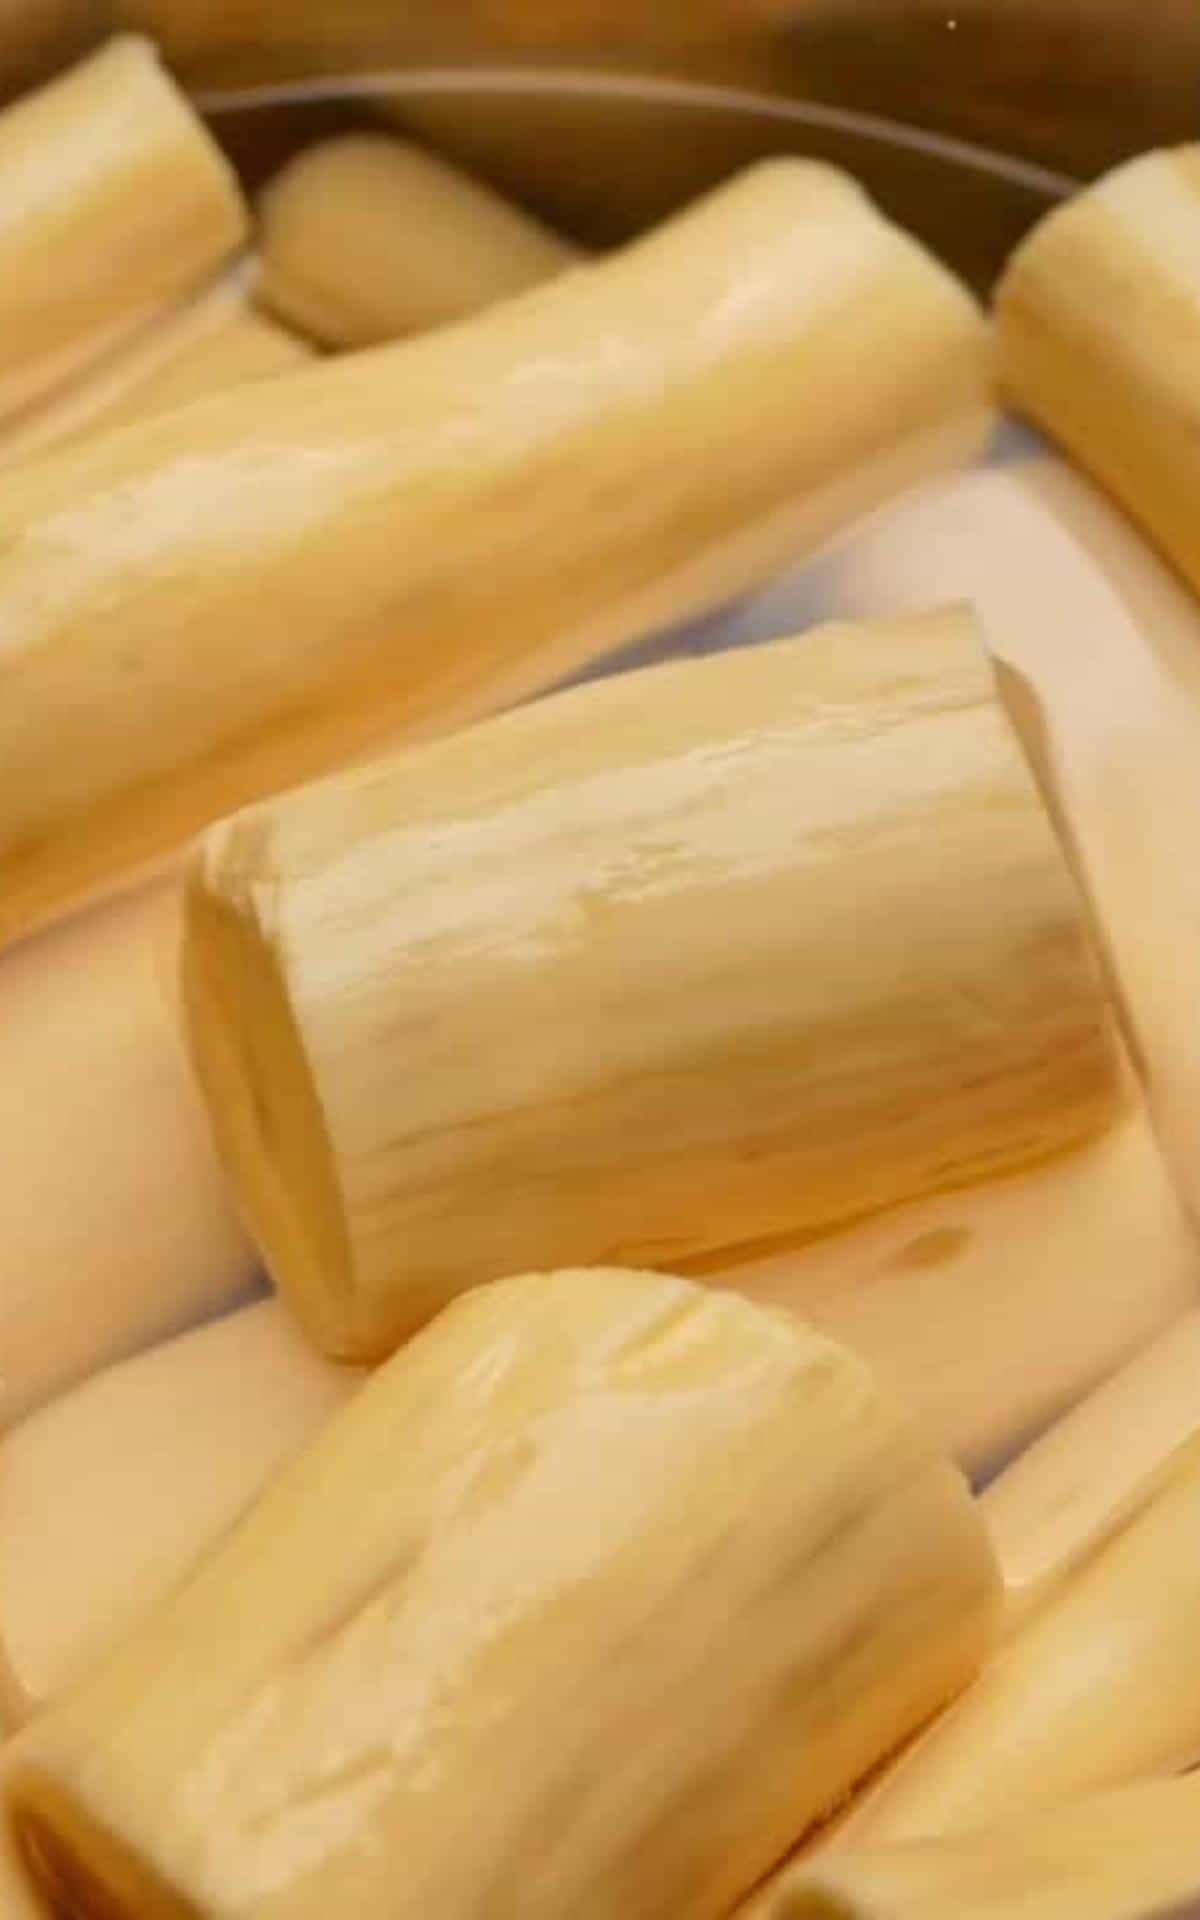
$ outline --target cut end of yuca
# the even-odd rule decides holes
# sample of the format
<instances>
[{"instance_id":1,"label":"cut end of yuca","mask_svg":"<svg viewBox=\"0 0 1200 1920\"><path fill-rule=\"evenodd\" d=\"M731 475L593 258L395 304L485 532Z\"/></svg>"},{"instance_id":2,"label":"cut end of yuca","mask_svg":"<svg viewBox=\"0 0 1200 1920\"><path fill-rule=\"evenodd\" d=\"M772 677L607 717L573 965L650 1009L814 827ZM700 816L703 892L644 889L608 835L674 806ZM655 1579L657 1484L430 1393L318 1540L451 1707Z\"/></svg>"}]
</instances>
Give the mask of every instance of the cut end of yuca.
<instances>
[{"instance_id":1,"label":"cut end of yuca","mask_svg":"<svg viewBox=\"0 0 1200 1920\"><path fill-rule=\"evenodd\" d=\"M253 885L254 860L249 851L271 826L246 815L214 831L194 856L185 891L182 989L193 1062L205 1094L218 1148L227 1167L235 1168L239 1204L271 1274L322 1351L333 1357L368 1357L352 1334L351 1260L334 1158L315 1080L281 975L276 948L262 926L270 897ZM219 865L222 887L210 885L211 872Z\"/></svg>"},{"instance_id":2,"label":"cut end of yuca","mask_svg":"<svg viewBox=\"0 0 1200 1920\"><path fill-rule=\"evenodd\" d=\"M1000 383L1005 399L1050 434L1117 499L1191 582L1200 585L1200 548L1192 506L1197 480L1195 422L1200 405L1200 338L1194 320L1200 291L1200 145L1147 153L1119 167L1043 219L1015 253L997 291L996 312Z\"/></svg>"}]
</instances>

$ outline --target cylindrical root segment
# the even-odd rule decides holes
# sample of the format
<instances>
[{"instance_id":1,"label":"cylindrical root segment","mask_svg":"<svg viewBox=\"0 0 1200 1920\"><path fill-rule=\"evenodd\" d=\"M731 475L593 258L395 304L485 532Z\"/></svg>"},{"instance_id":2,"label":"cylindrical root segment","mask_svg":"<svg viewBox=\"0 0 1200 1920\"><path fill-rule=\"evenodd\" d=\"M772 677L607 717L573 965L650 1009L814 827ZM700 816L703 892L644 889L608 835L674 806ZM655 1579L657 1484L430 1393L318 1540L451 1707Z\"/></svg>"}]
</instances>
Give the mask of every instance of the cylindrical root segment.
<instances>
[{"instance_id":1,"label":"cylindrical root segment","mask_svg":"<svg viewBox=\"0 0 1200 1920\"><path fill-rule=\"evenodd\" d=\"M785 1318L676 1278L597 1269L502 1281L457 1303L370 1381L190 1579L78 1694L24 1731L8 1751L7 1808L49 1878L112 1916L314 1920L385 1912L398 1920L468 1920L515 1899L527 1920L654 1920L665 1912L719 1920L851 1786L972 1677L995 1631L1000 1581L967 1486L847 1352Z\"/></svg>"},{"instance_id":2,"label":"cylindrical root segment","mask_svg":"<svg viewBox=\"0 0 1200 1920\"><path fill-rule=\"evenodd\" d=\"M1115 1113L1120 1083L1113 1034L1073 883L1001 706L971 616L957 612L812 634L802 641L635 674L559 696L442 743L248 813L213 831L192 869L183 965L192 1041L224 1159L271 1268L321 1346L338 1357L378 1358L465 1287L532 1266L620 1259L670 1268L755 1241L824 1230L900 1200L1009 1173L1099 1132Z\"/></svg>"}]
</instances>

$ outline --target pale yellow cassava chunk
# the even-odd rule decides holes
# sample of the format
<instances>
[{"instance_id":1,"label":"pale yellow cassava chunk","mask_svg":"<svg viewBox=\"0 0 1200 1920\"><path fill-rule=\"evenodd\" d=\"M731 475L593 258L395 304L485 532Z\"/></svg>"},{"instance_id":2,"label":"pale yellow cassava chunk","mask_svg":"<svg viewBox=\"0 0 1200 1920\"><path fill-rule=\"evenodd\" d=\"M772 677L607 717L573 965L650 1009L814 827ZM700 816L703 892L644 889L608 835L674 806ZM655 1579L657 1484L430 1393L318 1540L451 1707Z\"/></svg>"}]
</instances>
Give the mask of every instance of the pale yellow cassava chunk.
<instances>
[{"instance_id":1,"label":"pale yellow cassava chunk","mask_svg":"<svg viewBox=\"0 0 1200 1920\"><path fill-rule=\"evenodd\" d=\"M1200 1255L1156 1162L1143 1115L1132 1115L1103 1140L1012 1178L905 1207L772 1261L720 1277L737 1290L805 1316L863 1357L964 1465L984 1464L1089 1383L1198 1286ZM91 1669L127 1624L196 1563L282 1460L317 1429L355 1375L318 1361L278 1304L244 1310L120 1366L29 1420L0 1444L0 1682L7 1658L9 1717L22 1719ZM1193 1318L1032 1450L988 1490L983 1503L1006 1580L1006 1622L1009 1629L1140 1495L1188 1408L1187 1354ZM1121 1446L1094 1453L1109 1410L1122 1419Z\"/></svg>"},{"instance_id":2,"label":"pale yellow cassava chunk","mask_svg":"<svg viewBox=\"0 0 1200 1920\"><path fill-rule=\"evenodd\" d=\"M1097 1133L1117 1110L1117 1055L1072 882L1001 707L970 615L951 613L826 631L795 642L647 671L570 692L446 741L268 805L213 831L192 871L184 963L192 1042L224 1159L271 1267L320 1345L344 1357L379 1356L465 1286L531 1265L615 1257L668 1266L764 1236L820 1231L898 1200L1008 1172Z\"/></svg>"},{"instance_id":3,"label":"pale yellow cassava chunk","mask_svg":"<svg viewBox=\"0 0 1200 1920\"><path fill-rule=\"evenodd\" d=\"M1103 1795L955 1839L869 1851L794 1869L763 1899L744 1911L755 1920L1186 1920L1200 1910L1200 1775Z\"/></svg>"},{"instance_id":4,"label":"pale yellow cassava chunk","mask_svg":"<svg viewBox=\"0 0 1200 1920\"><path fill-rule=\"evenodd\" d=\"M455 321L552 277L580 258L574 247L490 188L419 146L387 134L357 133L329 139L301 152L271 183L259 202L263 264L262 297L283 318L327 345L346 348L372 345Z\"/></svg>"},{"instance_id":5,"label":"pale yellow cassava chunk","mask_svg":"<svg viewBox=\"0 0 1200 1920\"><path fill-rule=\"evenodd\" d=\"M46 86L19 99L0 114L0 414L29 403L213 274L247 236L248 216L234 173L183 95L163 70L149 42L121 36Z\"/></svg>"},{"instance_id":6,"label":"pale yellow cassava chunk","mask_svg":"<svg viewBox=\"0 0 1200 1920\"><path fill-rule=\"evenodd\" d=\"M1121 511L1074 467L1039 443L1011 445L1000 465L926 488L859 531L805 574L805 605L826 617L864 618L926 607L934 600L972 600L1013 687L1024 685L1015 713L1071 840L1076 865L1090 894L1157 1131L1190 1213L1200 1220L1200 1023L1194 1019L1193 981L1200 976L1200 864L1192 858L1191 826L1200 809L1200 602Z\"/></svg>"},{"instance_id":7,"label":"pale yellow cassava chunk","mask_svg":"<svg viewBox=\"0 0 1200 1920\"><path fill-rule=\"evenodd\" d=\"M22 415L0 439L0 460L26 459L66 442L142 420L218 391L303 366L312 359L312 350L295 335L253 309L248 299L248 275L240 267L213 289L156 322L43 405Z\"/></svg>"},{"instance_id":8,"label":"pale yellow cassava chunk","mask_svg":"<svg viewBox=\"0 0 1200 1920\"><path fill-rule=\"evenodd\" d=\"M938 1440L970 1469L984 1472L1077 1402L1190 1309L1200 1294L1200 1245L1166 1171L1143 1105L1134 1098L1103 1137L1016 1174L904 1204L820 1239L713 1270L708 1276L744 1295L800 1315L860 1353L894 1392L922 1412ZM1186 1423L1186 1333L1164 1335L1164 1399L1144 1411L1144 1425L1110 1454L1094 1500L1082 1491L1057 1522L1048 1509L1059 1470L1073 1472L1054 1442L1016 1471L1011 1497L998 1482L994 1497L1015 1608L1018 1588L1031 1600L1071 1538L1081 1539L1123 1478L1130 1488L1177 1422ZM1130 1387L1144 1376L1134 1367Z\"/></svg>"},{"instance_id":9,"label":"pale yellow cassava chunk","mask_svg":"<svg viewBox=\"0 0 1200 1920\"><path fill-rule=\"evenodd\" d=\"M220 1176L178 1033L177 984L178 923L175 890L158 887L23 944L0 958L0 1141L4 1141L0 1228L0 1431L86 1374L175 1331L236 1297L254 1278L255 1260Z\"/></svg>"},{"instance_id":10,"label":"pale yellow cassava chunk","mask_svg":"<svg viewBox=\"0 0 1200 1920\"><path fill-rule=\"evenodd\" d=\"M1151 1495L1100 1541L1010 1638L973 1687L863 1795L833 1838L837 1848L930 1837L1036 1810L1060 1800L1180 1772L1200 1762L1200 1688L1195 1683L1195 1651L1200 1620L1200 1440L1178 1448Z\"/></svg>"},{"instance_id":11,"label":"pale yellow cassava chunk","mask_svg":"<svg viewBox=\"0 0 1200 1920\"><path fill-rule=\"evenodd\" d=\"M1047 1602L1047 1598L1137 1512L1174 1473L1180 1450L1200 1437L1200 1312L1193 1310L1056 1424L990 1485L981 1503L1000 1561L1006 1588L1006 1620L1010 1630Z\"/></svg>"},{"instance_id":12,"label":"pale yellow cassava chunk","mask_svg":"<svg viewBox=\"0 0 1200 1920\"><path fill-rule=\"evenodd\" d=\"M38 1711L86 1672L170 1590L359 1383L357 1372L325 1363L310 1350L278 1303L256 1304L136 1356L89 1380L0 1438L0 1716L17 1723Z\"/></svg>"},{"instance_id":13,"label":"pale yellow cassava chunk","mask_svg":"<svg viewBox=\"0 0 1200 1920\"><path fill-rule=\"evenodd\" d=\"M1143 1115L1131 1115L1102 1140L1022 1175L905 1207L772 1261L720 1277L737 1290L805 1316L867 1360L887 1386L921 1411L936 1438L965 1465L984 1464L1102 1372L1198 1285L1200 1255L1154 1158ZM21 1720L90 1670L124 1628L191 1567L258 1493L270 1471L315 1432L356 1375L318 1360L278 1304L240 1311L112 1370L30 1419L0 1443L0 1691L8 1662L8 1716ZM1145 1490L1176 1434L1200 1415L1200 1367L1193 1316L995 1481L982 1502L1005 1577L1009 1630Z\"/></svg>"},{"instance_id":14,"label":"pale yellow cassava chunk","mask_svg":"<svg viewBox=\"0 0 1200 1920\"><path fill-rule=\"evenodd\" d=\"M1123 165L1043 220L1015 253L998 292L997 312L1002 382L1009 400L1054 435L1154 537L1195 588L1200 586L1200 536L1193 504L1200 481L1200 457L1195 428L1200 405L1200 145L1149 153Z\"/></svg>"},{"instance_id":15,"label":"pale yellow cassava chunk","mask_svg":"<svg viewBox=\"0 0 1200 1920\"><path fill-rule=\"evenodd\" d=\"M12 1743L5 1787L9 1809L54 1879L116 1916L322 1920L335 1913L468 1920L518 1904L527 1920L722 1916L805 1827L970 1676L989 1642L999 1593L995 1565L965 1486L847 1353L783 1318L682 1281L613 1270L528 1276L480 1290L458 1303L374 1378L193 1577L86 1687Z\"/></svg>"},{"instance_id":16,"label":"pale yellow cassava chunk","mask_svg":"<svg viewBox=\"0 0 1200 1920\"><path fill-rule=\"evenodd\" d=\"M888 224L849 178L815 164L784 161L753 169L640 242L449 330L251 385L17 467L0 477L0 940L10 938L237 805L360 755L374 741L436 732L549 684L613 644L728 596L917 475L973 451L989 421L988 343L980 315L964 290L912 240Z\"/></svg>"}]
</instances>

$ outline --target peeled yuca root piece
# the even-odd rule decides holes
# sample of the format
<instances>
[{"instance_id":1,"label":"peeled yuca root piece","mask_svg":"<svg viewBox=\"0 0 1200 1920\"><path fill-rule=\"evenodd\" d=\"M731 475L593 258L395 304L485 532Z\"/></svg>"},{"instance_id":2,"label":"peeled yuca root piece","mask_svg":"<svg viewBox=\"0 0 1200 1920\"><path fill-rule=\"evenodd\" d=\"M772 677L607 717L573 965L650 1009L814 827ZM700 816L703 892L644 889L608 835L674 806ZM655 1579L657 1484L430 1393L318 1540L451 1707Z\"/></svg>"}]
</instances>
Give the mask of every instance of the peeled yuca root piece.
<instances>
[{"instance_id":1,"label":"peeled yuca root piece","mask_svg":"<svg viewBox=\"0 0 1200 1920\"><path fill-rule=\"evenodd\" d=\"M313 1353L278 1303L253 1305L115 1366L50 1405L0 1439L0 1720L22 1721L74 1683L171 1589L360 1382L356 1370L331 1366Z\"/></svg>"},{"instance_id":2,"label":"peeled yuca root piece","mask_svg":"<svg viewBox=\"0 0 1200 1920\"><path fill-rule=\"evenodd\" d=\"M121 36L41 90L28 94L0 114L0 414L31 401L212 275L246 238L249 216L232 170L184 97L162 69L148 41Z\"/></svg>"},{"instance_id":3,"label":"peeled yuca root piece","mask_svg":"<svg viewBox=\"0 0 1200 1920\"><path fill-rule=\"evenodd\" d=\"M0 1216L0 1427L82 1377L232 1301L251 1281L255 1257L234 1216L180 1050L175 1024L173 897L165 890L97 912L0 959L0 1129L14 1146ZM973 1465L1006 1448L1112 1369L1186 1305L1200 1277L1195 1246L1140 1113L1134 1112L1092 1144L1009 1180L921 1201L799 1250L738 1267L735 1284L810 1317L853 1345L932 1418L944 1443Z\"/></svg>"},{"instance_id":4,"label":"peeled yuca root piece","mask_svg":"<svg viewBox=\"0 0 1200 1920\"><path fill-rule=\"evenodd\" d=\"M1192 857L1191 824L1200 812L1200 603L1124 514L1062 459L1036 443L1011 445L1001 466L930 487L875 521L805 572L804 604L834 617L862 618L927 607L933 597L971 599L983 619L991 647L1026 690L1015 709L1030 751L1048 772L1104 942L1160 1139L1192 1215L1200 1219L1200 1023L1195 1021L1193 983L1200 974L1200 865Z\"/></svg>"},{"instance_id":5,"label":"peeled yuca root piece","mask_svg":"<svg viewBox=\"0 0 1200 1920\"><path fill-rule=\"evenodd\" d=\"M6 1774L9 1806L54 1883L83 1889L108 1914L306 1918L336 1913L474 1917L515 1885L528 1918L724 1914L798 1834L973 1672L993 1631L999 1581L967 1488L846 1352L782 1318L673 1278L599 1270L522 1277L460 1301L368 1384L193 1577L86 1688L16 1739Z\"/></svg>"},{"instance_id":6,"label":"peeled yuca root piece","mask_svg":"<svg viewBox=\"0 0 1200 1920\"><path fill-rule=\"evenodd\" d=\"M555 276L580 258L576 248L487 186L415 144L387 134L356 133L324 141L302 152L274 179L259 201L263 263L261 298L281 316L331 347L363 347L458 320Z\"/></svg>"},{"instance_id":7,"label":"peeled yuca root piece","mask_svg":"<svg viewBox=\"0 0 1200 1920\"><path fill-rule=\"evenodd\" d=\"M981 1502L1005 1577L1006 1623L1010 1631L1040 1607L1062 1582L1122 1526L1171 1477L1180 1448L1200 1436L1200 1312L1192 1311L1048 1431L989 1487Z\"/></svg>"},{"instance_id":8,"label":"peeled yuca root piece","mask_svg":"<svg viewBox=\"0 0 1200 1920\"><path fill-rule=\"evenodd\" d=\"M1126 164L1046 218L1016 252L998 291L997 312L1002 380L1009 401L1049 430L1142 523L1191 582L1200 588L1200 538L1191 504L1200 478L1194 424L1200 401L1200 330L1195 319L1200 290L1200 145L1146 154Z\"/></svg>"},{"instance_id":9,"label":"peeled yuca root piece","mask_svg":"<svg viewBox=\"0 0 1200 1920\"><path fill-rule=\"evenodd\" d=\"M0 459L24 459L97 431L105 432L239 384L301 367L313 358L312 350L295 335L255 310L249 299L250 278L239 268L213 289L142 331L135 342L124 344L96 368L45 403L21 416L0 439Z\"/></svg>"},{"instance_id":10,"label":"peeled yuca root piece","mask_svg":"<svg viewBox=\"0 0 1200 1920\"><path fill-rule=\"evenodd\" d=\"M1193 1682L1200 1605L1200 1439L1177 1449L1156 1490L1080 1562L1006 1644L978 1680L857 1802L828 1843L838 1848L931 1837L1024 1813L1076 1796L1184 1771L1200 1762L1200 1689Z\"/></svg>"},{"instance_id":11,"label":"peeled yuca root piece","mask_svg":"<svg viewBox=\"0 0 1200 1920\"><path fill-rule=\"evenodd\" d=\"M11 471L0 482L0 937L10 937L231 807L361 753L372 740L438 731L542 687L613 643L731 593L886 492L977 447L988 417L986 333L974 304L948 273L881 217L849 179L823 167L789 160L754 169L641 242L451 330L253 386Z\"/></svg>"},{"instance_id":12,"label":"peeled yuca root piece","mask_svg":"<svg viewBox=\"0 0 1200 1920\"><path fill-rule=\"evenodd\" d=\"M824 1332L846 1342L923 1416L938 1440L963 1462L975 1466L1077 1392L1197 1289L1200 1256L1156 1161L1143 1116L1132 1114L1104 1139L1021 1176L906 1207L772 1263L728 1276L734 1288L813 1317ZM8 1716L17 1720L48 1703L111 1648L121 1631L202 1557L232 1517L252 1502L272 1469L314 1431L357 1376L317 1360L278 1304L253 1306L119 1366L31 1418L0 1443L0 1684L8 1668ZM1006 1622L1010 1626L1129 1505L1191 1421L1200 1425L1200 1355L1193 1315L995 1482L983 1500L1006 1581Z\"/></svg>"},{"instance_id":13,"label":"peeled yuca root piece","mask_svg":"<svg viewBox=\"0 0 1200 1920\"><path fill-rule=\"evenodd\" d=\"M729 1277L734 1286L815 1318L821 1330L851 1346L963 1464L978 1465L1077 1393L1198 1288L1200 1253L1168 1190L1142 1115L1133 1114L1104 1140L1008 1180L903 1208L778 1262L771 1290L754 1267ZM124 1629L199 1561L234 1515L252 1503L271 1469L316 1430L356 1375L317 1360L278 1303L245 1309L116 1368L33 1417L0 1444L0 1678L7 1660L10 1718L22 1718L44 1706L108 1652ZM1196 1340L1194 1316L995 1483L983 1500L1006 1580L1006 1624L1080 1558L1082 1549L1123 1514L1200 1402L1200 1361L1188 1387L1187 1363ZM1097 1458L1091 1443L1110 1414L1123 1421L1120 1446ZM932 1223L929 1210L940 1206L954 1225Z\"/></svg>"},{"instance_id":14,"label":"peeled yuca root piece","mask_svg":"<svg viewBox=\"0 0 1200 1920\"><path fill-rule=\"evenodd\" d=\"M713 1269L708 1277L749 1297L800 1315L859 1352L892 1390L922 1413L936 1438L968 1468L983 1472L1072 1405L1183 1314L1200 1298L1200 1244L1167 1174L1142 1103L1133 1099L1103 1137L1017 1174L908 1203L810 1243ZM1052 1454L1013 1505L1004 1551L1014 1581L1034 1589L1056 1549L1054 1521L1036 1529L1036 1488L1053 1482ZM1164 1357L1164 1401L1148 1414L1143 1444L1151 1454L1174 1420L1186 1421L1186 1335L1181 1329L1179 1374ZM1138 1475L1143 1443L1126 1438L1101 1479L1105 1504L1115 1477ZM1089 1510L1084 1499L1062 1518L1067 1535Z\"/></svg>"},{"instance_id":15,"label":"peeled yuca root piece","mask_svg":"<svg viewBox=\"0 0 1200 1920\"><path fill-rule=\"evenodd\" d=\"M0 1218L0 1430L84 1375L187 1324L236 1296L252 1281L256 1262L222 1183L181 1043L177 1002L178 919L175 889L160 886L38 938L0 957L0 1139L6 1143Z\"/></svg>"},{"instance_id":16,"label":"peeled yuca root piece","mask_svg":"<svg viewBox=\"0 0 1200 1920\"><path fill-rule=\"evenodd\" d=\"M192 1044L223 1156L270 1266L319 1344L337 1356L380 1356L466 1285L529 1265L614 1256L669 1265L763 1235L816 1231L904 1198L1009 1171L1097 1133L1117 1111L1119 1062L1072 883L1002 710L970 614L954 611L655 669L562 694L479 729L271 804L215 829L192 868L183 970Z\"/></svg>"},{"instance_id":17,"label":"peeled yuca root piece","mask_svg":"<svg viewBox=\"0 0 1200 1920\"><path fill-rule=\"evenodd\" d=\"M768 1897L744 1911L755 1920L1186 1920L1200 1911L1200 1775L1099 1796L952 1840L882 1849L798 1867L782 1878Z\"/></svg>"}]
</instances>

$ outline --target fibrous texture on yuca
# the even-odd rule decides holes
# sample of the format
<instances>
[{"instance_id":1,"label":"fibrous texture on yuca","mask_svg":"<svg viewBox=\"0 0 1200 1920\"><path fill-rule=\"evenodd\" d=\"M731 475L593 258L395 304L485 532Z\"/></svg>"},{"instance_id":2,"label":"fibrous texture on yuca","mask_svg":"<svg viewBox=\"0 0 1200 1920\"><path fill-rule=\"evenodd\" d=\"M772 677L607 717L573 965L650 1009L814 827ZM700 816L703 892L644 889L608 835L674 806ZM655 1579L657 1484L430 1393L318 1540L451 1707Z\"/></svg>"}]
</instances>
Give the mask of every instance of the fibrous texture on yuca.
<instances>
[{"instance_id":1,"label":"fibrous texture on yuca","mask_svg":"<svg viewBox=\"0 0 1200 1920\"><path fill-rule=\"evenodd\" d=\"M1130 1116L1101 1141L1009 1179L893 1210L871 1224L719 1277L736 1290L804 1316L867 1360L882 1381L925 1417L939 1443L965 1464L978 1465L1025 1433L1050 1394L1063 1401L1083 1375L1135 1342L1132 1278L1140 1277L1156 1315L1168 1310L1155 1288L1164 1262L1177 1299L1196 1284L1200 1262L1151 1156L1143 1116ZM0 1442L0 1716L22 1721L88 1672L128 1627L199 1561L280 1463L313 1435L358 1377L317 1358L279 1304L260 1303L120 1364L29 1418ZM982 1503L1005 1580L1005 1625L1012 1628L1127 1512L1185 1432L1200 1425L1200 1332L1193 1314L1055 1428L988 1488ZM1031 1370L1027 1357L1041 1341L1052 1350ZM1040 1380L1032 1397L1022 1367Z\"/></svg>"},{"instance_id":2,"label":"fibrous texture on yuca","mask_svg":"<svg viewBox=\"0 0 1200 1920\"><path fill-rule=\"evenodd\" d=\"M962 288L840 174L799 161L754 169L643 241L452 329L242 389L18 468L0 478L0 939L9 938L230 808L353 757L380 738L436 732L548 684L614 642L729 594L913 475L977 448L988 418L987 341L979 314Z\"/></svg>"},{"instance_id":3,"label":"fibrous texture on yuca","mask_svg":"<svg viewBox=\"0 0 1200 1920\"><path fill-rule=\"evenodd\" d=\"M359 1383L360 1375L315 1356L278 1303L263 1301L177 1337L100 1373L0 1437L0 1721L20 1722L41 1709L92 1668L179 1580L245 1510L280 1466L304 1445Z\"/></svg>"},{"instance_id":4,"label":"fibrous texture on yuca","mask_svg":"<svg viewBox=\"0 0 1200 1920\"><path fill-rule=\"evenodd\" d=\"M6 1142L0 1198L0 1431L89 1373L176 1331L244 1293L255 1277L255 1255L237 1220L218 1167L183 1049L178 1012L178 908L175 888L159 885L129 900L111 904L0 956L0 1138Z\"/></svg>"},{"instance_id":5,"label":"fibrous texture on yuca","mask_svg":"<svg viewBox=\"0 0 1200 1920\"><path fill-rule=\"evenodd\" d=\"M762 1900L744 1910L746 1920L1056 1920L1190 1920L1200 1909L1200 1775L1086 1799L958 1838L875 1850L795 1868Z\"/></svg>"},{"instance_id":6,"label":"fibrous texture on yuca","mask_svg":"<svg viewBox=\"0 0 1200 1920\"><path fill-rule=\"evenodd\" d=\"M461 319L556 275L580 258L576 248L488 187L429 152L393 135L361 133L340 136L303 151L274 179L259 201L263 266L261 297L271 308L324 344L345 348L372 345Z\"/></svg>"},{"instance_id":7,"label":"fibrous texture on yuca","mask_svg":"<svg viewBox=\"0 0 1200 1920\"><path fill-rule=\"evenodd\" d=\"M0 114L0 415L30 402L209 278L247 237L248 215L233 171L184 97L164 72L149 42L123 36Z\"/></svg>"},{"instance_id":8,"label":"fibrous texture on yuca","mask_svg":"<svg viewBox=\"0 0 1200 1920\"><path fill-rule=\"evenodd\" d=\"M971 617L952 610L654 670L575 690L434 746L262 807L214 831L193 865L183 971L193 1049L224 1158L271 1267L321 1345L341 1356L381 1355L466 1285L531 1265L614 1258L670 1265L758 1238L823 1229L904 1198L1010 1171L1100 1131L1118 1105L1117 1054L1074 889L1002 709Z\"/></svg>"},{"instance_id":9,"label":"fibrous texture on yuca","mask_svg":"<svg viewBox=\"0 0 1200 1920\"><path fill-rule=\"evenodd\" d=\"M804 1317L857 1353L963 1465L978 1466L1028 1432L1034 1412L1060 1403L1135 1343L1137 1282L1155 1317L1196 1290L1200 1257L1152 1156L1143 1115L1131 1115L1102 1140L1024 1174L889 1211L870 1224L719 1277L736 1290ZM0 1715L23 1721L92 1669L129 1626L202 1558L278 1465L309 1439L358 1380L355 1372L319 1360L279 1303L262 1303L145 1352L65 1395L0 1440ZM1126 1514L1187 1427L1200 1425L1200 1334L1194 1314L1019 1459L983 1496L982 1505L1005 1580L1005 1624L1009 1630Z\"/></svg>"},{"instance_id":10,"label":"fibrous texture on yuca","mask_svg":"<svg viewBox=\"0 0 1200 1920\"><path fill-rule=\"evenodd\" d=\"M1094 910L1154 1121L1186 1205L1200 1218L1200 1026L1193 1018L1192 982L1200 973L1200 865L1191 858L1190 824L1200 813L1200 602L1142 536L1136 524L1071 465L1037 441L1013 446L1000 464L931 486L855 533L806 577L805 602L830 616L864 618L959 598L972 600L987 632L991 649L1026 695L1012 706L1032 758L1046 776Z\"/></svg>"},{"instance_id":11,"label":"fibrous texture on yuca","mask_svg":"<svg viewBox=\"0 0 1200 1920\"><path fill-rule=\"evenodd\" d=\"M1120 167L1041 222L1014 255L998 291L997 316L1001 378L1007 399L1045 428L1106 486L1154 538L1194 586L1200 586L1200 538L1192 505L1200 475L1194 428L1200 396L1200 145L1149 153Z\"/></svg>"},{"instance_id":12,"label":"fibrous texture on yuca","mask_svg":"<svg viewBox=\"0 0 1200 1920\"><path fill-rule=\"evenodd\" d=\"M965 1485L844 1351L782 1318L675 1279L598 1269L505 1281L460 1301L366 1386L193 1577L86 1687L17 1737L4 1776L8 1809L51 1883L112 1914L306 1920L372 1912L463 1920L518 1904L529 1920L680 1913L716 1920L855 1780L969 1678L989 1642L999 1592L995 1566Z\"/></svg>"},{"instance_id":13,"label":"fibrous texture on yuca","mask_svg":"<svg viewBox=\"0 0 1200 1920\"><path fill-rule=\"evenodd\" d=\"M1130 1502L1123 1521L1102 1534L1093 1552L1057 1581L1043 1603L1010 1637L974 1686L863 1795L834 1836L833 1846L865 1846L939 1835L1036 1810L1072 1796L1171 1775L1200 1763L1200 1688L1194 1682L1194 1658L1200 1615L1200 1439L1178 1448L1141 1503Z\"/></svg>"}]
</instances>

